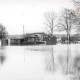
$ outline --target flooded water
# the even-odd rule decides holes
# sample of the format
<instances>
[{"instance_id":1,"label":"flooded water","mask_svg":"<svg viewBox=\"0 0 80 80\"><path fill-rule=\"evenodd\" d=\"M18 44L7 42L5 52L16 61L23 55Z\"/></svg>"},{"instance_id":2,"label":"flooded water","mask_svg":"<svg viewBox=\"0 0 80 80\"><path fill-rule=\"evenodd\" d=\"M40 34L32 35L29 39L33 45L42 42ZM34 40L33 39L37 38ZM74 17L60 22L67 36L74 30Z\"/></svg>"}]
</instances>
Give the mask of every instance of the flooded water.
<instances>
[{"instance_id":1,"label":"flooded water","mask_svg":"<svg viewBox=\"0 0 80 80\"><path fill-rule=\"evenodd\" d=\"M0 47L0 80L70 80L76 77L76 74L79 75L79 70L80 66L79 62L78 64L74 64L78 62L75 61L79 61L80 57L79 59L80 53L80 44L72 44L68 46L66 45L57 44L59 45L49 46L51 45L45 46L47 45L37 46L10 46ZM76 79L77 80L79 78L78 75ZM77 71L75 73L74 69L75 70ZM75 75L75 77L71 77L73 76ZM76 67L78 66L78 68ZM74 67L75 65L75 68Z\"/></svg>"}]
</instances>

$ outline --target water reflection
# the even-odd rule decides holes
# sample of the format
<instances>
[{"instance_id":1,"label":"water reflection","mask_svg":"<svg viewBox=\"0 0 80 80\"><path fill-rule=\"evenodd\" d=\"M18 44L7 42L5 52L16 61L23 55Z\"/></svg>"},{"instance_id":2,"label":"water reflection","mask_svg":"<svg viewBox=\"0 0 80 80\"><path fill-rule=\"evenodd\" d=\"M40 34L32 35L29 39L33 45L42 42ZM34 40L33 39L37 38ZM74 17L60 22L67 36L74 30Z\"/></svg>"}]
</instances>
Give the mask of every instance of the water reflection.
<instances>
[{"instance_id":1,"label":"water reflection","mask_svg":"<svg viewBox=\"0 0 80 80\"><path fill-rule=\"evenodd\" d=\"M56 47L54 46L49 47L52 48L49 50L52 50L46 53L48 54L46 58L47 70L51 72L56 72L57 70L61 70L60 71L64 73L62 74L66 73L64 74L70 74L71 70L70 71L71 65L71 53L70 46L65 47L68 49L64 50L64 48L60 50L54 48Z\"/></svg>"},{"instance_id":2,"label":"water reflection","mask_svg":"<svg viewBox=\"0 0 80 80\"><path fill-rule=\"evenodd\" d=\"M62 49L59 53L58 57L59 65L61 68L60 68L62 71L64 75L65 72L65 76L67 73L67 75L71 75L69 76L70 80L80 80L80 50L76 48L74 50L73 47L71 45L67 45L67 49L65 50ZM63 53L67 53L64 55L65 54L61 54L61 52ZM59 68L58 66L57 68ZM71 48L72 48L72 49L71 50ZM55 54L55 53L54 52L54 54ZM55 62L55 59L54 60Z\"/></svg>"},{"instance_id":3,"label":"water reflection","mask_svg":"<svg viewBox=\"0 0 80 80\"><path fill-rule=\"evenodd\" d=\"M80 50L76 50L77 48L74 49L73 47L76 45L70 46L72 45L65 45L67 46L63 45L58 45L60 46L57 45L55 46L39 46L33 47L35 46L31 47L27 47L26 52L28 49L31 53L35 54L33 53L38 53L33 56L39 55L37 57L41 56L41 57L40 61L42 58L43 57L45 58L45 63L44 61L41 63L44 63L46 67L46 71L50 73L52 72L53 74L54 72L53 77L54 75L54 74L58 72L59 70L60 72L63 76L65 75L66 76L71 75L69 76L70 80L79 80L80 78L80 54L79 56ZM45 53L44 57L43 55Z\"/></svg>"},{"instance_id":4,"label":"water reflection","mask_svg":"<svg viewBox=\"0 0 80 80\"><path fill-rule=\"evenodd\" d=\"M75 57L74 62L74 63L73 67L74 65L74 69L75 67L77 71L80 72L80 55L79 55Z\"/></svg>"},{"instance_id":5,"label":"water reflection","mask_svg":"<svg viewBox=\"0 0 80 80\"><path fill-rule=\"evenodd\" d=\"M3 64L6 59L5 55L3 54L4 53L0 54L0 63Z\"/></svg>"},{"instance_id":6,"label":"water reflection","mask_svg":"<svg viewBox=\"0 0 80 80\"><path fill-rule=\"evenodd\" d=\"M76 53L77 54L74 58L73 60L72 71L73 72L71 76L71 79L74 80L80 80L80 54Z\"/></svg>"},{"instance_id":7,"label":"water reflection","mask_svg":"<svg viewBox=\"0 0 80 80\"><path fill-rule=\"evenodd\" d=\"M43 80L41 79L45 80L67 80L69 79L65 79L64 76L66 76L71 75L69 76L70 80L79 80L80 78L80 50L75 47L73 49L74 44L73 46L69 45L68 46L66 45L56 45L54 46L24 46L26 47L22 46L9 46L5 49L4 47L0 47L0 64L4 64L5 60L6 62L6 63L2 69L0 69L0 75L6 76L4 77L2 77L0 76L0 80L6 80L4 79L8 80L8 76L9 78L9 80L24 80L22 79L29 80ZM7 54L7 62L6 60L6 56ZM60 72L60 74L57 73ZM56 77L55 75L56 73ZM79 46L80 48L80 45ZM6 51L6 54L5 53ZM62 78L63 76L63 79Z\"/></svg>"},{"instance_id":8,"label":"water reflection","mask_svg":"<svg viewBox=\"0 0 80 80\"><path fill-rule=\"evenodd\" d=\"M6 47L2 46L0 48L0 63L3 64L4 63L6 59L5 52L4 53L5 49L5 48Z\"/></svg>"},{"instance_id":9,"label":"water reflection","mask_svg":"<svg viewBox=\"0 0 80 80\"><path fill-rule=\"evenodd\" d=\"M71 74L71 69L72 61L71 50L71 46L69 45L67 45L67 49L65 50L61 50L61 51L58 57L59 63L61 67L62 72L67 75L70 74ZM63 54L61 54L62 51Z\"/></svg>"},{"instance_id":10,"label":"water reflection","mask_svg":"<svg viewBox=\"0 0 80 80\"><path fill-rule=\"evenodd\" d=\"M66 49L63 48L63 49L60 50L55 50L55 47L53 46L51 47L51 51L47 52L48 53L49 53L48 56L46 57L47 59L46 60L47 71L54 72L58 70L60 70L61 72L66 75L73 75L74 72L76 73L76 71L75 70L77 70L77 72L80 72L80 55L78 55L78 53L74 51L76 51L71 49L72 46L71 45L66 45ZM78 55L78 56L75 56L74 54ZM74 55L74 56L73 56Z\"/></svg>"},{"instance_id":11,"label":"water reflection","mask_svg":"<svg viewBox=\"0 0 80 80\"><path fill-rule=\"evenodd\" d=\"M49 53L50 55L49 54L46 60L47 60L47 64L46 62L47 66L47 70L51 72L55 72L55 68L54 57L54 48L55 47L51 46L51 49Z\"/></svg>"}]
</instances>

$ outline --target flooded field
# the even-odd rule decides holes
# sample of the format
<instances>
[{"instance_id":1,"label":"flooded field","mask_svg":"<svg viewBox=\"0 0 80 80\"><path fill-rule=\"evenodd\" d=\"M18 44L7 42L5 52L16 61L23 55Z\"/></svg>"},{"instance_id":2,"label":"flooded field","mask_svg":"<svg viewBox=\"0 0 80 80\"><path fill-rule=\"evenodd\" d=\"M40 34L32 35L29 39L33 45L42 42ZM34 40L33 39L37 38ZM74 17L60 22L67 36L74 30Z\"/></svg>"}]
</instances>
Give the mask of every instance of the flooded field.
<instances>
[{"instance_id":1,"label":"flooded field","mask_svg":"<svg viewBox=\"0 0 80 80\"><path fill-rule=\"evenodd\" d=\"M79 80L80 78L79 79L80 72L79 74L80 66L80 44L63 45L59 44L58 45L50 46L52 45L45 46L47 45L37 46L10 46L0 47L0 80Z\"/></svg>"}]
</instances>

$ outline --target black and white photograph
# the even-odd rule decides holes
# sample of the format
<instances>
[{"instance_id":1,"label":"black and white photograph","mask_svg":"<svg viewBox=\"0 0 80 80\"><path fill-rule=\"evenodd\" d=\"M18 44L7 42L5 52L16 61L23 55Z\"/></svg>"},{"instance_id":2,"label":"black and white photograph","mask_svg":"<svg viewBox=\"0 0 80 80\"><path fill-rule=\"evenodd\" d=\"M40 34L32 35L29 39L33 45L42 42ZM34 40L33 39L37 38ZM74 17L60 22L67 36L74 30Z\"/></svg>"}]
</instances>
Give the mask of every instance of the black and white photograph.
<instances>
[{"instance_id":1,"label":"black and white photograph","mask_svg":"<svg viewBox=\"0 0 80 80\"><path fill-rule=\"evenodd\" d=\"M80 80L80 0L0 0L0 80Z\"/></svg>"}]
</instances>

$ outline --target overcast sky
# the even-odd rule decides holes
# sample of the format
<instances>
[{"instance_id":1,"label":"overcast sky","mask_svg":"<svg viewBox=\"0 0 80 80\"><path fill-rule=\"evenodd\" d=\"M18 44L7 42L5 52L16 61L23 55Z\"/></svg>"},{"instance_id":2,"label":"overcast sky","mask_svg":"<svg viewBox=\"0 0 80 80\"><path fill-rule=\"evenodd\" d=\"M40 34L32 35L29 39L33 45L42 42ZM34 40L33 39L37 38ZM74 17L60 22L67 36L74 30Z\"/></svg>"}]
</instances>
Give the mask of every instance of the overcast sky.
<instances>
[{"instance_id":1,"label":"overcast sky","mask_svg":"<svg viewBox=\"0 0 80 80\"><path fill-rule=\"evenodd\" d=\"M37 32L41 32L45 31L44 18L44 13L47 12L54 10L57 14L58 13L60 12L62 8L72 8L72 4L71 0L0 0L0 23L2 23L6 28L9 34L22 34L23 32L23 26L24 24L25 33Z\"/></svg>"}]
</instances>

